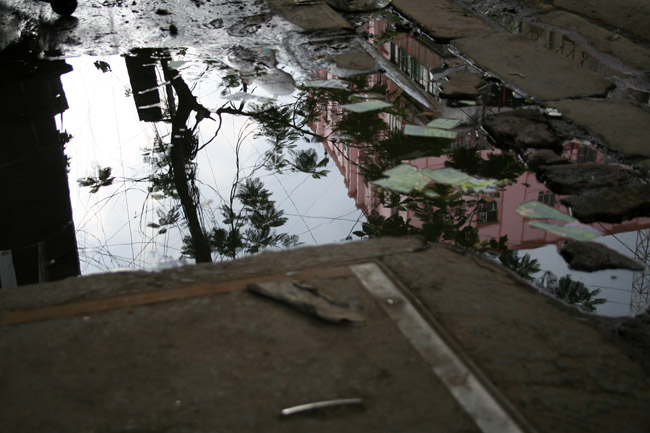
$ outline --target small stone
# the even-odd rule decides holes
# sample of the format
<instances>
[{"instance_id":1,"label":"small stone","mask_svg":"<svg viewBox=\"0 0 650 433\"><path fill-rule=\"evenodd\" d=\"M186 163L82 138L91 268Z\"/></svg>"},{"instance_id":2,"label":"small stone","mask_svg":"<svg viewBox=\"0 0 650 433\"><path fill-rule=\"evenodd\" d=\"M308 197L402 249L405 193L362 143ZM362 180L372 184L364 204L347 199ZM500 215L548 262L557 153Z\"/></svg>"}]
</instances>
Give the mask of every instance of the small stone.
<instances>
[{"instance_id":1,"label":"small stone","mask_svg":"<svg viewBox=\"0 0 650 433\"><path fill-rule=\"evenodd\" d=\"M627 269L637 271L643 271L646 266L616 251L596 242L583 242L573 241L565 243L560 249L560 253L572 269L589 272L608 269Z\"/></svg>"}]
</instances>

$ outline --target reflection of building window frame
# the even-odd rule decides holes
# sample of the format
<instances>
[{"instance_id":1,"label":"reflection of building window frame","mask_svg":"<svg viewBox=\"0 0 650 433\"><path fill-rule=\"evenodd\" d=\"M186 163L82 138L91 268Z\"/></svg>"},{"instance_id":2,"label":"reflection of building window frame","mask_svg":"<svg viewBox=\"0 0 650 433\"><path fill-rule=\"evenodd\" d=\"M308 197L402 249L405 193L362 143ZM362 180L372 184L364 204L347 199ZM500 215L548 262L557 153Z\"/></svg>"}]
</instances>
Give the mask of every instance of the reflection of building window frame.
<instances>
[{"instance_id":1,"label":"reflection of building window frame","mask_svg":"<svg viewBox=\"0 0 650 433\"><path fill-rule=\"evenodd\" d=\"M389 116L389 132L401 132L403 128L403 121L401 117L392 114L390 115Z\"/></svg>"},{"instance_id":2,"label":"reflection of building window frame","mask_svg":"<svg viewBox=\"0 0 650 433\"><path fill-rule=\"evenodd\" d=\"M498 203L495 201L484 203L479 203L477 209L477 224L488 224L492 223L499 222L499 212Z\"/></svg>"},{"instance_id":3,"label":"reflection of building window frame","mask_svg":"<svg viewBox=\"0 0 650 433\"><path fill-rule=\"evenodd\" d=\"M392 42L390 44L390 58L391 62L397 65L401 71L405 72L409 77L411 79L415 81L426 89L428 86L428 72L424 66L419 61L416 57L409 55L405 49Z\"/></svg>"},{"instance_id":4,"label":"reflection of building window frame","mask_svg":"<svg viewBox=\"0 0 650 433\"><path fill-rule=\"evenodd\" d=\"M542 203L552 207L555 206L556 202L556 195L550 191L540 191L538 195L538 201Z\"/></svg>"},{"instance_id":5,"label":"reflection of building window frame","mask_svg":"<svg viewBox=\"0 0 650 433\"><path fill-rule=\"evenodd\" d=\"M579 145L578 151L577 162L579 163L595 161L597 160L597 152L594 148L587 146L583 145Z\"/></svg>"}]
</instances>

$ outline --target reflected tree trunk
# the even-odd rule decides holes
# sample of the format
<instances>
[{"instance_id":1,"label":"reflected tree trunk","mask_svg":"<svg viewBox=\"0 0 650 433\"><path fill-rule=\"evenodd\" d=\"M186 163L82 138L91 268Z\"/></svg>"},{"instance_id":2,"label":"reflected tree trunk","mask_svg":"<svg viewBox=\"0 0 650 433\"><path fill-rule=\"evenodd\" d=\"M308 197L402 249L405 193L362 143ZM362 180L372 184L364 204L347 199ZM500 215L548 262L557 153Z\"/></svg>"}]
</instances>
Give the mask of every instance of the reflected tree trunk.
<instances>
[{"instance_id":1,"label":"reflected tree trunk","mask_svg":"<svg viewBox=\"0 0 650 433\"><path fill-rule=\"evenodd\" d=\"M196 263L212 262L211 251L207 236L202 227L198 213L198 203L195 195L191 190L191 180L187 177L186 165L194 158L191 154L192 145L192 134L186 124L193 110L197 112L197 120L202 115L209 115L208 109L200 105L176 70L169 68L167 61L162 62L165 79L170 82L178 96L178 106L170 113L172 120L171 155L171 167L174 185L179 195L181 204L189 230L195 255ZM170 103L170 109L175 106Z\"/></svg>"}]
</instances>

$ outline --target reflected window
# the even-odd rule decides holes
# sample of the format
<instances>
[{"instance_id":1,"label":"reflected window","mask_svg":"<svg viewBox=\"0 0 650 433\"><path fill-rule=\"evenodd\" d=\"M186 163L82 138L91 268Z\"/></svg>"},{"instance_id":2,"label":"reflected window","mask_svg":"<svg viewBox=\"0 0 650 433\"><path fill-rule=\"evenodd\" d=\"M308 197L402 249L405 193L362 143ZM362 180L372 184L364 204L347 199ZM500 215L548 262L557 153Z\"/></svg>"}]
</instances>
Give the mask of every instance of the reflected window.
<instances>
[{"instance_id":1,"label":"reflected window","mask_svg":"<svg viewBox=\"0 0 650 433\"><path fill-rule=\"evenodd\" d=\"M498 222L498 202L489 202L487 203L482 203L478 205L478 214L477 220L479 224L485 224L489 223Z\"/></svg>"},{"instance_id":2,"label":"reflected window","mask_svg":"<svg viewBox=\"0 0 650 433\"><path fill-rule=\"evenodd\" d=\"M597 157L597 153L595 149L589 146L581 145L578 150L578 156L577 161L580 163L587 162L596 161Z\"/></svg>"},{"instance_id":3,"label":"reflected window","mask_svg":"<svg viewBox=\"0 0 650 433\"><path fill-rule=\"evenodd\" d=\"M538 197L538 201L552 207L556 204L556 195L553 193L549 191L540 191Z\"/></svg>"}]
</instances>

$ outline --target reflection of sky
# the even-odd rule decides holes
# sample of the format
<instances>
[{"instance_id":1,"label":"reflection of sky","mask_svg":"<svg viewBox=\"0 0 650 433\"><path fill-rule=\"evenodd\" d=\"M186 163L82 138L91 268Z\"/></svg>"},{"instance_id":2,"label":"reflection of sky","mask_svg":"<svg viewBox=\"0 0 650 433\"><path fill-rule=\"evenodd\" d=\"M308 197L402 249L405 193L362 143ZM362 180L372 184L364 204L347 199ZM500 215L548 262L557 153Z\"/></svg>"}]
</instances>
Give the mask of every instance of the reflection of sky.
<instances>
[{"instance_id":1,"label":"reflection of sky","mask_svg":"<svg viewBox=\"0 0 650 433\"><path fill-rule=\"evenodd\" d=\"M543 247L531 250L520 250L520 254L526 253L540 262L542 269L549 270L559 277L569 275L572 279L582 282L591 290L598 289L602 291L595 297L608 299L606 303L597 306L597 312L604 315L613 316L622 316L631 314L630 305L632 297L634 272L626 270L607 270L589 273L569 269L565 261L558 253L556 245L547 245ZM638 231L600 237L593 240L611 248L631 258L635 256L636 243ZM535 277L541 277L541 273ZM646 269L646 273L650 271Z\"/></svg>"},{"instance_id":2,"label":"reflection of sky","mask_svg":"<svg viewBox=\"0 0 650 433\"><path fill-rule=\"evenodd\" d=\"M181 225L162 234L146 224L158 221L157 210L169 210L174 203L171 199L155 200L146 196L149 183L145 180L152 172L143 158L144 149L151 146L157 133L168 143L171 124L163 122L151 123L139 122L124 60L118 56L102 59L110 64L112 72L103 73L92 65L96 58L76 58L67 60L75 70L61 77L70 107L59 120L59 126L74 136L65 151L71 159L69 182L83 274L120 268L152 269L161 261L173 261L179 259L182 238L189 231ZM348 195L342 176L330 160L328 177L316 179L305 173L276 174L260 169L254 173L271 192L278 208L284 210L289 221L277 231L298 235L303 244L323 244L342 240L352 232L360 214ZM263 138L254 138L255 125L243 117L224 115L224 123L218 137L197 155L197 180L203 206L201 215L205 227L211 228L221 222L219 207L228 196L235 176L235 148L240 132L247 137L242 142L240 156L241 176L252 175L252 170L268 147ZM206 65L199 62L188 62L178 68L201 104L212 110L221 105L218 70L214 69L200 77ZM89 188L79 188L76 179L96 174L96 166L113 168L114 184L91 194ZM199 145L213 137L218 123L205 119L201 124ZM315 147L321 158L324 153L321 145L300 141L297 148ZM256 94L273 97L257 89ZM289 102L285 96L281 102Z\"/></svg>"}]
</instances>

